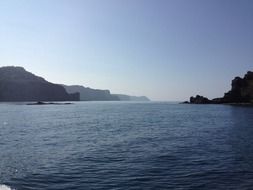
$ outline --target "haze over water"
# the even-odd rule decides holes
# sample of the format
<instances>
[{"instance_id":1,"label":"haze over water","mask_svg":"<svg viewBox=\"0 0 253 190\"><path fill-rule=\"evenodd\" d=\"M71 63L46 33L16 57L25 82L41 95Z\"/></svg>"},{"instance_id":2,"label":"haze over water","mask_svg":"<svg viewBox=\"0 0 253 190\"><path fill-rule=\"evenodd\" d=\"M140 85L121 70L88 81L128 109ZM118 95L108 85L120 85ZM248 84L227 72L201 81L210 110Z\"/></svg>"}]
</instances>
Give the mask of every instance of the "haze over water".
<instances>
[{"instance_id":1,"label":"haze over water","mask_svg":"<svg viewBox=\"0 0 253 190\"><path fill-rule=\"evenodd\" d=\"M38 190L75 189L183 189L204 189L222 189L247 190L253 187L253 108L247 107L220 105L186 105L173 103L157 102L140 103L134 102L81 102L70 105L54 105L32 106L1 103L0 111L0 184L8 185L11 189L22 190L34 189Z\"/></svg>"},{"instance_id":2,"label":"haze over water","mask_svg":"<svg viewBox=\"0 0 253 190\"><path fill-rule=\"evenodd\" d=\"M0 190L155 190L173 189L178 190L251 190L253 186L253 73L248 71L252 70L253 62L253 1L246 0L107 0L0 0L0 108ZM197 94L202 95L191 98L190 103L208 103L205 105L181 104L165 101L184 101ZM115 100L149 100L132 96L147 96L150 100L162 102L127 102ZM40 102L44 101L71 101L76 101L69 104L59 102ZM220 103L236 103L238 106L224 105ZM14 101L40 101L36 103L18 102ZM95 102L98 100L111 100L107 102ZM69 85L64 87L56 84ZM94 102L84 102L90 99ZM232 80L237 76L243 77Z\"/></svg>"},{"instance_id":3,"label":"haze over water","mask_svg":"<svg viewBox=\"0 0 253 190\"><path fill-rule=\"evenodd\" d=\"M199 94L211 98L222 97L224 92L230 90L230 81L236 76L243 76L248 70L252 70L253 62L253 1L249 0L149 0L63 0L0 0L0 66L12 65L24 67L29 71L54 83L72 85L79 85L99 89L108 89L115 94L144 95L153 100L165 101L185 101L192 95Z\"/></svg>"}]
</instances>

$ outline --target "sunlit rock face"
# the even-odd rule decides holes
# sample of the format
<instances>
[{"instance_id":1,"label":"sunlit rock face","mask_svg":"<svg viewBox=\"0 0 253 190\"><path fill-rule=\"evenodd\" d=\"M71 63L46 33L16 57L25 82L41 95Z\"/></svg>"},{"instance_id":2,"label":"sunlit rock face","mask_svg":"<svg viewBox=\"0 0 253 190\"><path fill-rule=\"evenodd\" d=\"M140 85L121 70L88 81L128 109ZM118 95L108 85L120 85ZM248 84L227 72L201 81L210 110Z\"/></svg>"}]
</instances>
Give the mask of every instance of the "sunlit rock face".
<instances>
[{"instance_id":1,"label":"sunlit rock face","mask_svg":"<svg viewBox=\"0 0 253 190\"><path fill-rule=\"evenodd\" d=\"M78 93L68 94L62 86L48 82L43 78L35 75L27 71L21 67L15 67L12 66L8 67L0 67L0 101L78 101L80 98Z\"/></svg>"}]
</instances>

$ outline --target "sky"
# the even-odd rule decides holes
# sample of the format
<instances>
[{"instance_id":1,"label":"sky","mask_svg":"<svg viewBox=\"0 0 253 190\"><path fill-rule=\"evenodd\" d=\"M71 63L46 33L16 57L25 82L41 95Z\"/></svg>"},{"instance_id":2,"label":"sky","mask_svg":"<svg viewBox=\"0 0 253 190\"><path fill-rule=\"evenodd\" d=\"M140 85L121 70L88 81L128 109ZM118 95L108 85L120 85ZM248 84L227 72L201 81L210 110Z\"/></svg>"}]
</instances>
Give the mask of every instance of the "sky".
<instances>
[{"instance_id":1,"label":"sky","mask_svg":"<svg viewBox=\"0 0 253 190\"><path fill-rule=\"evenodd\" d=\"M72 85L76 84L99 89L108 89L113 93L120 93L134 95L145 95L155 101L179 101L188 100L190 96L200 94L211 98L220 97L230 89L231 81L235 76L242 76L249 70L253 70L253 0L247 0L35 0L0 0L0 66L22 66L27 70L46 79L51 82Z\"/></svg>"}]
</instances>

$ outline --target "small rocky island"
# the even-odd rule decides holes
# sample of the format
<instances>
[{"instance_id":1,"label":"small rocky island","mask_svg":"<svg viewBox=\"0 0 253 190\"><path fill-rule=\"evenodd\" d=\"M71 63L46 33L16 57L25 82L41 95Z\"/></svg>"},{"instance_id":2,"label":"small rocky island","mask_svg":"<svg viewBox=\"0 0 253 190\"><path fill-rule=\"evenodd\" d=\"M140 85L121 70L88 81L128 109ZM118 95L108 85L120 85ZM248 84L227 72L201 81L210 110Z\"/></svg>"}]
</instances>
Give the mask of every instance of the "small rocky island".
<instances>
[{"instance_id":1,"label":"small rocky island","mask_svg":"<svg viewBox=\"0 0 253 190\"><path fill-rule=\"evenodd\" d=\"M57 102L58 103L52 102L45 102L40 101L33 103L29 103L25 105L70 105L74 103L65 102L63 103L59 103Z\"/></svg>"},{"instance_id":2,"label":"small rocky island","mask_svg":"<svg viewBox=\"0 0 253 190\"><path fill-rule=\"evenodd\" d=\"M198 95L194 97L190 97L190 101L185 102L183 103L200 104L253 104L253 72L249 71L248 71L246 75L243 78L239 77L235 77L232 81L232 87L230 91L224 94L224 96L220 98L217 98L210 100L208 98Z\"/></svg>"}]
</instances>

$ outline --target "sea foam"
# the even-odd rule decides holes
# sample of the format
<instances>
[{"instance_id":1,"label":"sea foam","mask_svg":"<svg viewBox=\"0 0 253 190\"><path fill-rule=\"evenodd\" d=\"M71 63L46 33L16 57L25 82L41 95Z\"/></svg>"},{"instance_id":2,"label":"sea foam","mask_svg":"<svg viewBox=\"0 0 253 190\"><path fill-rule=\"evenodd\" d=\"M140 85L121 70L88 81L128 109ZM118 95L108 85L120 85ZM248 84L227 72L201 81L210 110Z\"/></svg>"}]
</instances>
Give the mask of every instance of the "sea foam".
<instances>
[{"instance_id":1,"label":"sea foam","mask_svg":"<svg viewBox=\"0 0 253 190\"><path fill-rule=\"evenodd\" d=\"M5 185L1 185L0 183L0 190L13 190L11 188Z\"/></svg>"}]
</instances>

